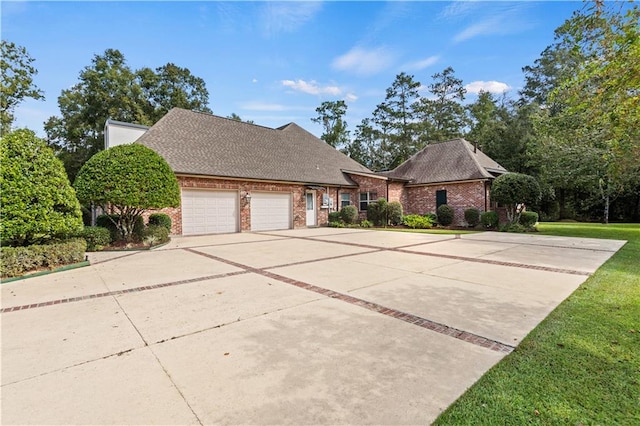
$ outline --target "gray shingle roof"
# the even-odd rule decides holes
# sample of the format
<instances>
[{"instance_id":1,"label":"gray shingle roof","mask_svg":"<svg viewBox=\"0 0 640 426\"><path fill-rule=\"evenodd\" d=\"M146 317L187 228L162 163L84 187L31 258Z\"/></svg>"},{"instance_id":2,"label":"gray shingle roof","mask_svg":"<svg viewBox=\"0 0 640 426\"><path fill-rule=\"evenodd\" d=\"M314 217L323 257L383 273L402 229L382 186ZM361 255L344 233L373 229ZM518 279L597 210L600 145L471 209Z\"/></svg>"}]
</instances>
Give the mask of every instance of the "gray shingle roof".
<instances>
[{"instance_id":1,"label":"gray shingle roof","mask_svg":"<svg viewBox=\"0 0 640 426\"><path fill-rule=\"evenodd\" d=\"M187 174L332 185L356 185L341 169L372 173L370 170L351 159L305 130L293 123L274 129L202 113L174 108L144 134L137 142L149 147L165 158L174 171L179 174Z\"/></svg>"},{"instance_id":2,"label":"gray shingle roof","mask_svg":"<svg viewBox=\"0 0 640 426\"><path fill-rule=\"evenodd\" d=\"M464 139L456 139L429 145L414 155L395 169L384 174L392 178L408 179L410 184L422 184L492 178L496 176L508 172L502 166L483 153L479 149L474 152L474 146Z\"/></svg>"}]
</instances>

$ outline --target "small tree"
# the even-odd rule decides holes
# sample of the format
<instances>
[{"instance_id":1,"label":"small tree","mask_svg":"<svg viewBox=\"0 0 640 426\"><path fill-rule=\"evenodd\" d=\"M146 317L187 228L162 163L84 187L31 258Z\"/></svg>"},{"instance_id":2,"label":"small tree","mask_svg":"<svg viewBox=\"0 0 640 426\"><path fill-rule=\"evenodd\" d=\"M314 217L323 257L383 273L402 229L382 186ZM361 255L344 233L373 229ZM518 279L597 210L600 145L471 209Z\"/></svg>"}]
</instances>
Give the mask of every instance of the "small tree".
<instances>
[{"instance_id":1,"label":"small tree","mask_svg":"<svg viewBox=\"0 0 640 426\"><path fill-rule=\"evenodd\" d=\"M135 222L146 210L180 206L180 189L175 175L165 160L151 149L139 144L116 146L100 152L89 159L80 170L74 184L80 201L87 204L92 203L110 209L118 215L116 226L123 239L129 241L133 238Z\"/></svg>"},{"instance_id":2,"label":"small tree","mask_svg":"<svg viewBox=\"0 0 640 426\"><path fill-rule=\"evenodd\" d=\"M534 177L525 174L513 173L508 173L500 176L494 180L491 190L491 196L493 200L505 206L506 208L508 222L511 224L519 222L521 213L526 205L536 204L540 201L541 193L540 187L537 181Z\"/></svg>"},{"instance_id":3,"label":"small tree","mask_svg":"<svg viewBox=\"0 0 640 426\"><path fill-rule=\"evenodd\" d=\"M391 225L400 225L403 220L403 209L401 203L397 201L393 201L388 203L387 208L387 212L388 220Z\"/></svg>"},{"instance_id":4,"label":"small tree","mask_svg":"<svg viewBox=\"0 0 640 426\"><path fill-rule=\"evenodd\" d=\"M20 246L45 242L52 239L64 237L82 231L82 215L79 202L65 172L62 162L56 158L52 150L30 130L20 129L8 134L0 140L0 156L1 172L0 176L1 198L0 214L2 218L0 222L1 245Z\"/></svg>"},{"instance_id":5,"label":"small tree","mask_svg":"<svg viewBox=\"0 0 640 426\"><path fill-rule=\"evenodd\" d=\"M441 204L437 209L437 213L438 223L443 226L448 226L453 223L454 215L454 209L446 204Z\"/></svg>"}]
</instances>

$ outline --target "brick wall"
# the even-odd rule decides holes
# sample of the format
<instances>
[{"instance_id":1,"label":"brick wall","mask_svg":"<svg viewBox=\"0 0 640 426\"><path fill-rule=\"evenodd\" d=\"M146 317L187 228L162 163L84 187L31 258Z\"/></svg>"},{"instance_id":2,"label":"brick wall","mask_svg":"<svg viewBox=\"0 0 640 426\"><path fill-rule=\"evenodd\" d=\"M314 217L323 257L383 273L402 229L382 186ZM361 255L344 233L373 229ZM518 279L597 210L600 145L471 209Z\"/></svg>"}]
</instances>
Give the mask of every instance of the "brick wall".
<instances>
[{"instance_id":1,"label":"brick wall","mask_svg":"<svg viewBox=\"0 0 640 426\"><path fill-rule=\"evenodd\" d=\"M474 207L483 212L485 211L485 185L484 181L474 181L470 182L466 182L413 187L406 188L407 201L403 205L405 209L404 214L423 214L436 212L436 190L447 190L447 204L454 209L454 224L459 225L464 225L464 212L467 208Z\"/></svg>"}]
</instances>

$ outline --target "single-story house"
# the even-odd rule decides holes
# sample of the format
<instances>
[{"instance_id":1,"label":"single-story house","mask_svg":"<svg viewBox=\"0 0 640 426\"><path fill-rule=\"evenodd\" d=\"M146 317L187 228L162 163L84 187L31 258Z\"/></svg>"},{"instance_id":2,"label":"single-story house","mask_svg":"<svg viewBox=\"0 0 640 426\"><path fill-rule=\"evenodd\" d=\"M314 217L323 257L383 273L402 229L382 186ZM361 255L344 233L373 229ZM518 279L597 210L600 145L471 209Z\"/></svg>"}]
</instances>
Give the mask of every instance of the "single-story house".
<instances>
[{"instance_id":1,"label":"single-story house","mask_svg":"<svg viewBox=\"0 0 640 426\"><path fill-rule=\"evenodd\" d=\"M417 174L425 149L392 172L375 173L295 124L291 123L275 129L209 114L174 108L149 129L132 124L130 138L126 134L126 123L108 120L105 126L105 148L110 147L109 138L119 143L136 142L151 148L165 159L176 174L181 190L181 206L162 210L172 217L172 234L183 235L275 230L318 226L328 224L328 214L347 205L356 205L362 218L366 217L366 206L380 197L403 203L405 213L420 213L435 212L436 200L426 201L443 185L450 188L447 201L458 203L465 208L474 206L487 211L488 202L478 203L478 195L472 190L467 190L465 184L473 187L479 183L487 191L492 174L483 164L504 171L501 167L478 151L469 153L464 166L471 161L480 162L478 174L469 173L444 182L437 188L423 176L430 174L429 169ZM456 195L459 187L466 191L461 196ZM464 147L470 146L468 142L460 140ZM425 165L433 168L432 160ZM468 203L462 199L470 196ZM415 167L403 167L412 163ZM451 141L440 145L449 146Z\"/></svg>"}]
</instances>

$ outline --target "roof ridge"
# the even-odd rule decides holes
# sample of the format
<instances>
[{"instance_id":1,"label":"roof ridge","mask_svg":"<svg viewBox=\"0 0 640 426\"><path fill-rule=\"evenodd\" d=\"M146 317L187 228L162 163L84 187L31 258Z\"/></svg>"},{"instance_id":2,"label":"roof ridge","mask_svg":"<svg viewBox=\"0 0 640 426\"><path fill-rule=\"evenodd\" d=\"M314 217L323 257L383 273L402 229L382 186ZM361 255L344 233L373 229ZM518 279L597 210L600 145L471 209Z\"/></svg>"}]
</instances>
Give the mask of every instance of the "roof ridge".
<instances>
[{"instance_id":1,"label":"roof ridge","mask_svg":"<svg viewBox=\"0 0 640 426\"><path fill-rule=\"evenodd\" d=\"M188 113L192 113L204 115L210 117L231 121L235 123L250 125L271 130L281 130L278 128L274 128L250 122L238 120L232 119L234 118L225 117L211 113L205 112L204 111L190 110L185 108L177 107L173 107L167 114L174 110L178 110L183 111Z\"/></svg>"},{"instance_id":2,"label":"roof ridge","mask_svg":"<svg viewBox=\"0 0 640 426\"><path fill-rule=\"evenodd\" d=\"M471 142L470 142L463 138L460 138L460 140L464 145L465 149L468 154L472 159L482 174L486 177L492 177L492 175L487 171L485 167L481 165L478 159L470 149L472 146ZM480 151L482 154L482 151L478 150L477 147L473 147L476 151Z\"/></svg>"}]
</instances>

